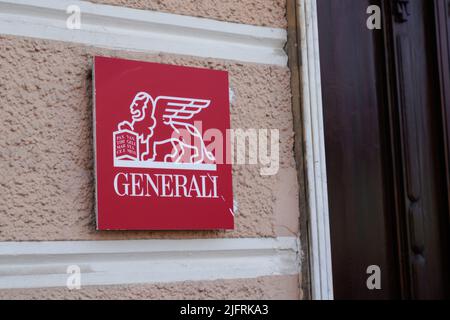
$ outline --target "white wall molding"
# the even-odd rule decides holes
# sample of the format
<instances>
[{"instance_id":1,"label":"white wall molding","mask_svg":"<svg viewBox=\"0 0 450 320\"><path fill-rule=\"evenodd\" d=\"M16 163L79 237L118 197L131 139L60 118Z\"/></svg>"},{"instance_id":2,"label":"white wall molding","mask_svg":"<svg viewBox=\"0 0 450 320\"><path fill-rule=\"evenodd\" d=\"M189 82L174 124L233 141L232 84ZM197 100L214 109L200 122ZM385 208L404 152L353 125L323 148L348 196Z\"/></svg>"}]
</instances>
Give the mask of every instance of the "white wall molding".
<instances>
[{"instance_id":1,"label":"white wall molding","mask_svg":"<svg viewBox=\"0 0 450 320\"><path fill-rule=\"evenodd\" d=\"M283 29L254 26L172 14L96 4L85 1L71 0L0 0L0 34L14 35L78 43L113 49L147 52L162 52L210 58L226 59L266 64L287 66L287 56L283 49L288 33ZM66 20L71 15L66 12L69 5L78 5L81 11L81 30L71 30L66 27Z\"/></svg>"},{"instance_id":2,"label":"white wall molding","mask_svg":"<svg viewBox=\"0 0 450 320\"><path fill-rule=\"evenodd\" d=\"M326 166L323 121L322 99L320 65L320 57L318 35L317 11L316 0L298 0L298 9L301 34L301 40L300 47L302 59L302 109L304 122L305 148L308 188L310 252L312 298L323 300L333 299L332 267L328 202Z\"/></svg>"},{"instance_id":3,"label":"white wall molding","mask_svg":"<svg viewBox=\"0 0 450 320\"><path fill-rule=\"evenodd\" d=\"M130 240L108 241L63 241L41 242L0 242L0 289L17 288L65 287L68 278L67 267L71 265L78 265L81 269L81 285L102 285L170 282L227 279L252 278L263 276L299 274L298 239L294 237L276 238L203 239L185 240Z\"/></svg>"}]
</instances>

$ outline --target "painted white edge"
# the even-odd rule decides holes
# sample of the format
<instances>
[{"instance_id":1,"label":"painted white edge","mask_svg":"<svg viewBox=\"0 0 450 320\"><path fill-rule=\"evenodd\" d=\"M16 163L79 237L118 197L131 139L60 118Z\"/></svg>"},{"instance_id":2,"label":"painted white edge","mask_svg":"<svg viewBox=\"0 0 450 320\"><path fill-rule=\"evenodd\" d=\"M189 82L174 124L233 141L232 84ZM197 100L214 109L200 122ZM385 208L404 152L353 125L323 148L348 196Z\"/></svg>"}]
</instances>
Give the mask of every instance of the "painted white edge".
<instances>
[{"instance_id":1,"label":"painted white edge","mask_svg":"<svg viewBox=\"0 0 450 320\"><path fill-rule=\"evenodd\" d=\"M320 63L320 57L318 35L317 11L316 0L299 0L299 20L301 24L301 42L300 47L302 58L302 102L305 138L305 151L307 172L310 224L310 258L311 270L312 298L319 300L333 300L333 290L330 233L328 203L326 166L324 137Z\"/></svg>"},{"instance_id":2,"label":"painted white edge","mask_svg":"<svg viewBox=\"0 0 450 320\"><path fill-rule=\"evenodd\" d=\"M287 56L283 49L287 36L286 30L279 28L272 28L225 22L202 18L98 4L76 0L0 0L0 34L22 36L78 43L113 49L148 52L161 52L210 58L228 59L249 62L287 66ZM81 12L81 29L74 30L66 28L66 20L71 16L66 11L69 5L75 5L79 7Z\"/></svg>"},{"instance_id":3,"label":"painted white edge","mask_svg":"<svg viewBox=\"0 0 450 320\"><path fill-rule=\"evenodd\" d=\"M144 168L167 169L189 170L212 171L217 171L217 164L212 164L198 163L200 164L192 163L177 163L173 162L151 161L136 161L122 160L114 159L114 167L129 168Z\"/></svg>"},{"instance_id":4,"label":"painted white edge","mask_svg":"<svg viewBox=\"0 0 450 320\"><path fill-rule=\"evenodd\" d=\"M0 289L56 287L65 287L70 274L66 272L69 266L76 265L81 269L81 286L98 285L139 284L226 279L256 278L261 276L292 275L298 274L299 267L298 250L298 237L281 237L279 238L260 238L169 240L128 240L106 241L62 241L40 242L0 242Z\"/></svg>"}]
</instances>

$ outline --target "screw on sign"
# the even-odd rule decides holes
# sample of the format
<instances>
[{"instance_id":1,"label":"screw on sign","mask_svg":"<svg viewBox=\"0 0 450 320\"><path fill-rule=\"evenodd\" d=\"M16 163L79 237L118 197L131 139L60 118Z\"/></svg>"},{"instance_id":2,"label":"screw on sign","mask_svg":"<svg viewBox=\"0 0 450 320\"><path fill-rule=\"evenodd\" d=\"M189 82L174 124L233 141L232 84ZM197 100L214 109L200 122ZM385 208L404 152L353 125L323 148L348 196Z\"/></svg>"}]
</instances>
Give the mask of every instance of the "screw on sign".
<instances>
[{"instance_id":1,"label":"screw on sign","mask_svg":"<svg viewBox=\"0 0 450 320\"><path fill-rule=\"evenodd\" d=\"M177 230L232 229L234 224L231 165L216 159L215 150L229 150L229 140L206 141L202 132L211 129L219 130L224 137L230 126L228 74L224 71L161 64L103 57L94 57L94 127L96 176L97 226L98 230Z\"/></svg>"}]
</instances>

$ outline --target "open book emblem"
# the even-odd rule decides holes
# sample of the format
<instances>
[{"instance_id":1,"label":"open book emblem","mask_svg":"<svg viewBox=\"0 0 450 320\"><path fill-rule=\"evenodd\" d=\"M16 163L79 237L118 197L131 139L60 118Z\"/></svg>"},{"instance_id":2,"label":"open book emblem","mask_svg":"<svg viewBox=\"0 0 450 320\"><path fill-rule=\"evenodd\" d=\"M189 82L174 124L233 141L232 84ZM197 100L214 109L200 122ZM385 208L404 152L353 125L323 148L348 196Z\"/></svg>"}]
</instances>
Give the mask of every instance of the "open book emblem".
<instances>
[{"instance_id":1,"label":"open book emblem","mask_svg":"<svg viewBox=\"0 0 450 320\"><path fill-rule=\"evenodd\" d=\"M215 157L212 152L207 150L200 130L190 122L194 116L210 106L210 100L162 96L152 98L147 92L138 92L129 107L131 118L117 124L117 131L113 132L113 154L115 167L196 170L203 170L216 171Z\"/></svg>"}]
</instances>

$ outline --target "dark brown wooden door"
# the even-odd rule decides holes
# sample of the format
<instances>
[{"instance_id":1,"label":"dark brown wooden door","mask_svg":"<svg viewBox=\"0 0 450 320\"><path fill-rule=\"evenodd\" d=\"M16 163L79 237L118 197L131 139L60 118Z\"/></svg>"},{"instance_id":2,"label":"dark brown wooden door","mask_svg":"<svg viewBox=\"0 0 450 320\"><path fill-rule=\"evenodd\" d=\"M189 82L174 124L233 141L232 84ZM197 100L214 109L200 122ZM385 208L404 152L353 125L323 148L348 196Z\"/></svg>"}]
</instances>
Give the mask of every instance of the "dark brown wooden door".
<instances>
[{"instance_id":1,"label":"dark brown wooden door","mask_svg":"<svg viewBox=\"0 0 450 320\"><path fill-rule=\"evenodd\" d=\"M446 113L448 106L445 101L450 89L445 82L445 70L439 45L448 42L437 23L444 7L449 10L447 0L376 1L362 0L318 0L319 28L328 184L335 297L339 299L377 299L410 298L425 299L449 297L449 209ZM368 6L376 4L382 9L383 30L369 30L366 26ZM381 268L381 290L368 290L366 268L375 264Z\"/></svg>"}]
</instances>

